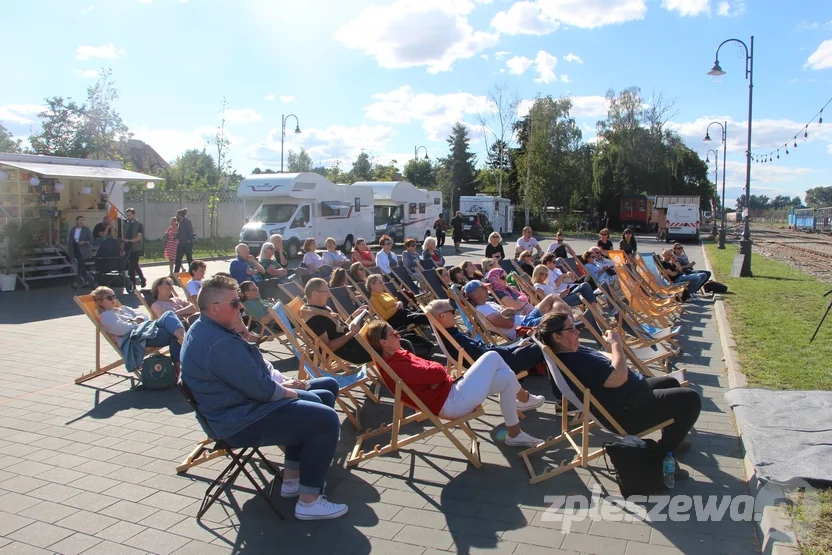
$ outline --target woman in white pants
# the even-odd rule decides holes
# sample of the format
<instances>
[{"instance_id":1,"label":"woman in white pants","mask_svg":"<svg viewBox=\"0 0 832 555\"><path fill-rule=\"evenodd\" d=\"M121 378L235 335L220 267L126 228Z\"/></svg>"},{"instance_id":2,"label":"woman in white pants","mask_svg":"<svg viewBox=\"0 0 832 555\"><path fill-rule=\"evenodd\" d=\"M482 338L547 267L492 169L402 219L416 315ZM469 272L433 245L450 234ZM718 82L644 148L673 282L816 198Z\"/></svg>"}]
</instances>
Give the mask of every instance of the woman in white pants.
<instances>
[{"instance_id":1,"label":"woman in white pants","mask_svg":"<svg viewBox=\"0 0 832 555\"><path fill-rule=\"evenodd\" d=\"M518 413L541 407L545 400L544 396L532 395L521 387L514 373L497 353L487 353L474 362L461 378L455 380L450 377L444 365L423 359L402 348L398 332L385 322L377 320L369 324L366 336L370 344L398 376L427 407L433 413L443 418L454 419L468 414L485 401L489 395L499 394L501 411L505 420L507 430L506 445L527 447L539 444L543 440L533 437L520 429ZM381 374L390 391L394 391L395 385L386 373ZM414 402L405 395L402 401L414 406Z\"/></svg>"}]
</instances>

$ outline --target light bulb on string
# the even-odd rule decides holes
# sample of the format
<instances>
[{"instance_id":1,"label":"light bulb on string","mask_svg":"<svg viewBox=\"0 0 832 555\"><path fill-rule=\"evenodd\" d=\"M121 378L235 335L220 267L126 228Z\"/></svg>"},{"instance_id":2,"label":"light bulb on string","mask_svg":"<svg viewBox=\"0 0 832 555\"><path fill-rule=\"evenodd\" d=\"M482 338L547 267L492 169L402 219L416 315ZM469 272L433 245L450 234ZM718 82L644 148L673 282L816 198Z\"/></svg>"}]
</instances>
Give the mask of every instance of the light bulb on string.
<instances>
[{"instance_id":1,"label":"light bulb on string","mask_svg":"<svg viewBox=\"0 0 832 555\"><path fill-rule=\"evenodd\" d=\"M777 151L777 158L779 161L780 156L779 155L779 148Z\"/></svg>"},{"instance_id":2,"label":"light bulb on string","mask_svg":"<svg viewBox=\"0 0 832 555\"><path fill-rule=\"evenodd\" d=\"M820 116L818 120L818 125L821 125L823 120L822 117L823 108L822 110L821 108L820 112Z\"/></svg>"}]
</instances>

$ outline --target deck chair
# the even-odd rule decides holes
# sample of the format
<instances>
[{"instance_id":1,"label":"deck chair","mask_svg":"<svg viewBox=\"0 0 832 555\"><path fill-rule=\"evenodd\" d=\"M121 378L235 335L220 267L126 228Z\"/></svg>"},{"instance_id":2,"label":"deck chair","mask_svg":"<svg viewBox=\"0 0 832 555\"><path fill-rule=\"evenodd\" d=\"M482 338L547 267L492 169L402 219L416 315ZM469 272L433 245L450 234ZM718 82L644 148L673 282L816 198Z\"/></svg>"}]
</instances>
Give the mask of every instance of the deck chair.
<instances>
[{"instance_id":1,"label":"deck chair","mask_svg":"<svg viewBox=\"0 0 832 555\"><path fill-rule=\"evenodd\" d=\"M428 270L420 272L419 276L422 281L429 290L435 299L448 299L447 287L441 279L436 273L435 270Z\"/></svg>"},{"instance_id":2,"label":"deck chair","mask_svg":"<svg viewBox=\"0 0 832 555\"><path fill-rule=\"evenodd\" d=\"M191 302L197 307L197 301L196 296L190 295L188 293L186 287L189 282L193 280L193 276L189 272L185 271L186 272L180 272L173 275L173 281L178 287L182 289L187 299Z\"/></svg>"},{"instance_id":3,"label":"deck chair","mask_svg":"<svg viewBox=\"0 0 832 555\"><path fill-rule=\"evenodd\" d=\"M288 295L292 298L297 298L304 299L304 292L303 288L299 282L291 280L286 282L279 285L278 288L281 289Z\"/></svg>"},{"instance_id":4,"label":"deck chair","mask_svg":"<svg viewBox=\"0 0 832 555\"><path fill-rule=\"evenodd\" d=\"M637 261L637 271L642 278L653 286L655 290L668 294L683 294L687 288L685 284L679 285L675 285L663 279L657 267L652 254L649 256L638 255L636 259Z\"/></svg>"},{"instance_id":5,"label":"deck chair","mask_svg":"<svg viewBox=\"0 0 832 555\"><path fill-rule=\"evenodd\" d=\"M670 419L637 434L628 434L623 428L593 396L590 392L550 349L538 340L534 339L543 351L548 369L558 388L562 393L562 433L558 436L549 438L544 442L534 447L522 451L519 455L523 460L531 476L530 483L536 484L577 467L587 468L589 462L603 455L606 449L602 448L590 452L589 431L596 425L609 432L620 436L633 435L643 437L672 424L674 420ZM534 469L529 456L548 450L564 440L568 440L569 446L575 454L571 462L537 473ZM580 424L571 429L568 419L568 407L570 403L581 411ZM598 417L604 418L609 424L609 430ZM579 397L573 390L572 385L583 394Z\"/></svg>"},{"instance_id":6,"label":"deck chair","mask_svg":"<svg viewBox=\"0 0 832 555\"><path fill-rule=\"evenodd\" d=\"M432 436L440 433L447 437L474 467L481 468L478 439L467 423L484 415L482 405L467 415L452 420L442 419L430 411L424 403L415 395L409 387L367 342L363 331L354 336L369 354L380 377L394 397L392 423L383 425L379 428L368 431L357 437L354 447L347 461L347 466L354 466L376 457L394 452L410 444L422 441ZM383 445L377 445L366 453L362 448L363 443L369 439L390 433L390 441ZM433 426L408 436L401 436L401 431L404 426L415 423L424 423L428 421ZM466 448L453 432L458 426L471 442L470 448ZM404 417L405 407L412 409L414 413Z\"/></svg>"},{"instance_id":7,"label":"deck chair","mask_svg":"<svg viewBox=\"0 0 832 555\"><path fill-rule=\"evenodd\" d=\"M430 299L431 295L430 293L423 290L413 279L413 278L404 266L399 266L391 269L391 277L395 280L403 287L410 291L415 297L418 303L422 303L425 299Z\"/></svg>"},{"instance_id":8,"label":"deck chair","mask_svg":"<svg viewBox=\"0 0 832 555\"><path fill-rule=\"evenodd\" d=\"M468 300L457 285L453 285L451 289L454 293L458 308L465 324L471 332L472 337L493 345L505 345L510 344L515 341L507 336L505 332L490 324L487 320Z\"/></svg>"},{"instance_id":9,"label":"deck chair","mask_svg":"<svg viewBox=\"0 0 832 555\"><path fill-rule=\"evenodd\" d=\"M107 374L140 381L141 375L137 368L127 373L112 372L116 368L124 364L124 359L120 348L106 332L101 329L99 317L96 311L96 304L92 295L74 296L74 301L95 326L96 352L96 366L94 370L83 374L74 380L76 384L82 383L102 375ZM118 354L118 360L103 366L101 362L101 337ZM152 354L165 352L167 347L148 347L145 351L145 357ZM118 299L116 299L116 306L120 306Z\"/></svg>"},{"instance_id":10,"label":"deck chair","mask_svg":"<svg viewBox=\"0 0 832 555\"><path fill-rule=\"evenodd\" d=\"M344 319L348 321L354 312L366 304L361 302L352 292L347 286L330 288L331 298L334 301L335 309Z\"/></svg>"},{"instance_id":11,"label":"deck chair","mask_svg":"<svg viewBox=\"0 0 832 555\"><path fill-rule=\"evenodd\" d=\"M419 264L423 271L428 271L435 270L437 267L436 263L431 259L420 259Z\"/></svg>"},{"instance_id":12,"label":"deck chair","mask_svg":"<svg viewBox=\"0 0 832 555\"><path fill-rule=\"evenodd\" d=\"M150 289L143 289L135 288L133 292L136 297L140 302L143 307L152 318L154 316L151 307L152 303L157 299L153 298L153 297Z\"/></svg>"},{"instance_id":13,"label":"deck chair","mask_svg":"<svg viewBox=\"0 0 832 555\"><path fill-rule=\"evenodd\" d=\"M677 356L681 348L677 339L682 326L658 328L639 321L637 316L627 304L619 304L618 298L609 291L609 284L603 284L599 286L604 293L604 297L609 307L616 312L619 331L625 331L632 335L635 339L646 345L650 345L663 342L668 344Z\"/></svg>"},{"instance_id":14,"label":"deck chair","mask_svg":"<svg viewBox=\"0 0 832 555\"><path fill-rule=\"evenodd\" d=\"M230 462L211 483L207 489L197 514L197 521L201 518L223 492L233 484L242 471L260 495L268 504L281 520L285 520L282 514L272 501L272 497L276 483L282 480L280 472L262 453L257 447L246 447L235 449L230 448L223 440L211 439L207 442L214 444L208 449L216 456L226 455L231 458ZM194 411L197 419L210 438L215 438L216 436L201 412L191 392L181 379L178 384L178 388ZM259 458L275 476L268 490L255 479L248 467L256 473L260 473L253 460L255 456Z\"/></svg>"},{"instance_id":15,"label":"deck chair","mask_svg":"<svg viewBox=\"0 0 832 555\"><path fill-rule=\"evenodd\" d=\"M621 250L607 250L607 256L617 265L624 265L628 264L629 260L627 258L626 254Z\"/></svg>"},{"instance_id":16,"label":"deck chair","mask_svg":"<svg viewBox=\"0 0 832 555\"><path fill-rule=\"evenodd\" d=\"M315 364L314 359L301 343L301 339L295 332L296 327L289 317L283 304L280 303L269 309L269 313L285 337L289 348L299 360L299 379L305 375L313 377L331 377L335 379L339 388L339 394L335 401L350 421L359 431L363 429L360 423L360 413L364 405L355 397L356 390L360 390L371 400L375 403L379 402L378 394L380 389L380 385L372 374L368 372L366 365L361 367L355 372L346 374L330 373Z\"/></svg>"}]
</instances>

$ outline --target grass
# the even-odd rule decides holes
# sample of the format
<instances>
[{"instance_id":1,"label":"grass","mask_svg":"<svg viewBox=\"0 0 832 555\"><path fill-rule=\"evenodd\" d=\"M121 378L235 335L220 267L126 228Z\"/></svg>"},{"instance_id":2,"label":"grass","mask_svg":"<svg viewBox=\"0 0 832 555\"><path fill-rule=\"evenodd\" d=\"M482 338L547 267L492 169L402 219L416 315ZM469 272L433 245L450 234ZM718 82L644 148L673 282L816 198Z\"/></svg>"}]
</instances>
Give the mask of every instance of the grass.
<instances>
[{"instance_id":1,"label":"grass","mask_svg":"<svg viewBox=\"0 0 832 555\"><path fill-rule=\"evenodd\" d=\"M240 241L236 238L219 238L214 245L210 239L203 239L199 241L194 245L193 254L194 259L201 259L223 257L230 257L234 256L234 248ZM164 240L159 240L148 240L144 242L144 254L141 259L142 263L165 261L168 259L164 256Z\"/></svg>"},{"instance_id":2,"label":"grass","mask_svg":"<svg viewBox=\"0 0 832 555\"><path fill-rule=\"evenodd\" d=\"M737 246L729 245L723 250L717 249L715 244L709 242L705 247L715 272L714 279L727 285L730 293L724 296L741 366L750 386L778 389L809 389L832 390L832 375L829 371L829 361L832 357L832 312L811 345L809 341L826 309L830 300L822 295L832 287L783 263L756 254L752 255L753 278L730 278L733 261L738 251Z\"/></svg>"},{"instance_id":3,"label":"grass","mask_svg":"<svg viewBox=\"0 0 832 555\"><path fill-rule=\"evenodd\" d=\"M808 514L800 503L787 505L789 514L795 523L795 531L799 541L801 555L827 555L832 553L832 490L826 490L817 490L818 500L820 504L820 514ZM800 501L802 494L791 497L793 501Z\"/></svg>"}]
</instances>

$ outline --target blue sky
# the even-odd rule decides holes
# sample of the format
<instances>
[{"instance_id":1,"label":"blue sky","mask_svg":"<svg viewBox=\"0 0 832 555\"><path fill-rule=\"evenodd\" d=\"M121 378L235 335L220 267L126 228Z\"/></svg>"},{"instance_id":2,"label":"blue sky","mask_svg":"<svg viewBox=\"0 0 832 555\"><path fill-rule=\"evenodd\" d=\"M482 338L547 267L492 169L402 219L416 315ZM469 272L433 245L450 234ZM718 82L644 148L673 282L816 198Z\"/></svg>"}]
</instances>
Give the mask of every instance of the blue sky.
<instances>
[{"instance_id":1,"label":"blue sky","mask_svg":"<svg viewBox=\"0 0 832 555\"><path fill-rule=\"evenodd\" d=\"M338 159L347 168L362 149L383 164L395 159L400 167L423 144L432 158L445 155L447 133L457 119L471 125L472 145L483 161L485 147L476 114L488 114L487 91L502 84L526 101L538 95L571 96L586 140L594 139L594 123L605 116L604 92L639 85L648 103L654 89L675 100L677 113L668 126L679 131L689 146L704 155L709 148L720 148L718 140L707 145L701 141L709 121L728 121L727 203L730 207L744 186L748 84L737 48L729 44L719 54L726 75L717 83L707 76L718 44L727 38L754 39L754 153L767 153L799 134L798 147L774 163L752 165L752 193L800 195L813 186L832 185L832 104L827 110L827 123L809 125L807 140L802 137L803 127L832 96L832 5L826 0L518 0L306 0L302 2L251 0L46 0L8 3L4 8L6 52L0 98L0 121L21 138L38 126L36 115L48 95L82 99L101 67L110 67L121 97L115 106L137 138L146 141L169 160L188 148L207 146L219 123L223 95L228 99L227 129L232 139L231 166L244 175L257 166L279 168L281 114L297 114L302 134L287 133L285 149L307 147L316 164L328 165Z\"/></svg>"}]
</instances>

